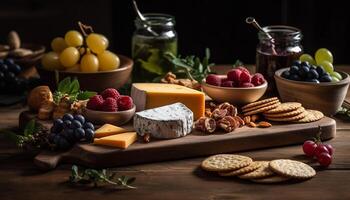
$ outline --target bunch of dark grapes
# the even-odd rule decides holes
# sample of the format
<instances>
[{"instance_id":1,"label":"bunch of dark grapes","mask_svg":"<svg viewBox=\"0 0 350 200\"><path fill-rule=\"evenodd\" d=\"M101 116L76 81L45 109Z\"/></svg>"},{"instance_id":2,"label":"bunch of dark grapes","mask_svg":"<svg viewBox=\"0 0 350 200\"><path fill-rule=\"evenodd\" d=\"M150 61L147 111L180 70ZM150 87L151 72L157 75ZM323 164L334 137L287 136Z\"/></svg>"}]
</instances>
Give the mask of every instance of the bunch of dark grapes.
<instances>
[{"instance_id":1,"label":"bunch of dark grapes","mask_svg":"<svg viewBox=\"0 0 350 200\"><path fill-rule=\"evenodd\" d=\"M25 136L18 137L17 145L22 148L27 149L31 149L36 148L41 149L45 149L50 147L50 144L48 140L49 130L43 126L37 125L38 126L36 131L35 132L35 133Z\"/></svg>"},{"instance_id":2,"label":"bunch of dark grapes","mask_svg":"<svg viewBox=\"0 0 350 200\"><path fill-rule=\"evenodd\" d=\"M60 119L56 119L53 124L51 128L49 137L49 141L56 146L57 149L66 150L72 147L76 143L81 141L85 141L89 142L93 141L94 135L94 126L91 122L87 122L83 116L79 115L66 114Z\"/></svg>"}]
</instances>

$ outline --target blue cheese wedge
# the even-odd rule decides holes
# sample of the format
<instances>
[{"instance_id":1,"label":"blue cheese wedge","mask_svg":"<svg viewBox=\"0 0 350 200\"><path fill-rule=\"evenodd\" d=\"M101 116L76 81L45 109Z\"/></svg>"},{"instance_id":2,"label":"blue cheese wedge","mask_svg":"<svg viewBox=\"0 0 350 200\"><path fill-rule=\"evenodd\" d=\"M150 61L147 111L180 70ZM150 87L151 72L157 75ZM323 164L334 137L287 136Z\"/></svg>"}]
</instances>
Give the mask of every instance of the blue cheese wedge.
<instances>
[{"instance_id":1,"label":"blue cheese wedge","mask_svg":"<svg viewBox=\"0 0 350 200\"><path fill-rule=\"evenodd\" d=\"M169 105L160 107L139 112L136 113L134 117L134 127L136 131L140 136L144 136L146 134L150 134L151 137L162 139L169 139L181 137L185 136L192 131L193 123L193 112L182 103L177 103Z\"/></svg>"}]
</instances>

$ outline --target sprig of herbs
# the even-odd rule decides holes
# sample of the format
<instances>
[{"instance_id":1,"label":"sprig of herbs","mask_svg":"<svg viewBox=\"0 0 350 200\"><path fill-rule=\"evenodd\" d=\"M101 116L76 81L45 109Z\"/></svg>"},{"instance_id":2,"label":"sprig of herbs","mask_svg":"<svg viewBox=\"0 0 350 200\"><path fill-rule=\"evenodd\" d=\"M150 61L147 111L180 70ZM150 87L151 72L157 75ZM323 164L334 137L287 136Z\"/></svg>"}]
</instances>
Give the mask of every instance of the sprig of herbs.
<instances>
[{"instance_id":1,"label":"sprig of herbs","mask_svg":"<svg viewBox=\"0 0 350 200\"><path fill-rule=\"evenodd\" d=\"M79 100L84 100L88 99L93 96L96 95L96 92L86 91L81 91L79 82L75 77L72 81L70 77L67 77L60 82L59 83L57 89L58 90L54 92L53 98L55 103L59 103L59 102L63 96L69 95L68 96L71 102L73 102Z\"/></svg>"},{"instance_id":2,"label":"sprig of herbs","mask_svg":"<svg viewBox=\"0 0 350 200\"><path fill-rule=\"evenodd\" d=\"M96 170L98 169L83 169L79 170L78 166L74 165L73 164L71 171L71 175L69 178L69 182L74 184L78 183L79 184L92 184L96 187L97 187L99 183L105 183L117 186L133 189L137 188L129 184L133 183L136 179L137 178L131 177L122 176L118 178L116 176L116 172L110 172L106 169Z\"/></svg>"},{"instance_id":3,"label":"sprig of herbs","mask_svg":"<svg viewBox=\"0 0 350 200\"><path fill-rule=\"evenodd\" d=\"M342 107L338 110L337 115L338 115L344 119L349 120L350 120L350 108Z\"/></svg>"}]
</instances>

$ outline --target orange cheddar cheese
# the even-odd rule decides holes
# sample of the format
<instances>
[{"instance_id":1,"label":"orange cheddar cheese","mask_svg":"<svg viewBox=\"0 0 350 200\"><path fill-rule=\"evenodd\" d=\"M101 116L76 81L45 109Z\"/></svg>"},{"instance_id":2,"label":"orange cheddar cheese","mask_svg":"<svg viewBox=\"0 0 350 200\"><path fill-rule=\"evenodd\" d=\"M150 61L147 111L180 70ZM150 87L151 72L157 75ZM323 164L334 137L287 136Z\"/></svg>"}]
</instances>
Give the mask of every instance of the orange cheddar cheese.
<instances>
[{"instance_id":1,"label":"orange cheddar cheese","mask_svg":"<svg viewBox=\"0 0 350 200\"><path fill-rule=\"evenodd\" d=\"M116 135L106 136L108 137L96 138L94 140L94 144L109 146L125 149L137 140L137 133L135 132L127 132L125 133L121 133Z\"/></svg>"},{"instance_id":2,"label":"orange cheddar cheese","mask_svg":"<svg viewBox=\"0 0 350 200\"><path fill-rule=\"evenodd\" d=\"M131 91L131 96L134 101L137 111L141 111L180 102L190 109L194 114L194 120L204 116L205 108L205 94L202 92L182 86L173 84L157 83L133 83Z\"/></svg>"},{"instance_id":3,"label":"orange cheddar cheese","mask_svg":"<svg viewBox=\"0 0 350 200\"><path fill-rule=\"evenodd\" d=\"M105 124L95 131L95 135L94 136L95 138L99 138L108 136L123 133L127 132L129 131L125 129L120 127L109 124Z\"/></svg>"}]
</instances>

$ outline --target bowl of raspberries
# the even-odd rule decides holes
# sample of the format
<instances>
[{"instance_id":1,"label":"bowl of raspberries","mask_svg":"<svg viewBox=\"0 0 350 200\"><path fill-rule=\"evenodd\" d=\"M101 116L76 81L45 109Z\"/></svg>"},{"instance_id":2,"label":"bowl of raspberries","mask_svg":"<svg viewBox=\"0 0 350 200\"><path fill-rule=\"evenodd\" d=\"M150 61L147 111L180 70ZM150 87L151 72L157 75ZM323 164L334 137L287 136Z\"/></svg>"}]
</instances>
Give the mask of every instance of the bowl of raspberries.
<instances>
[{"instance_id":1,"label":"bowl of raspberries","mask_svg":"<svg viewBox=\"0 0 350 200\"><path fill-rule=\"evenodd\" d=\"M267 88L268 84L263 75L259 73L251 74L247 68L241 66L227 72L227 75L221 75L211 74L206 77L202 82L202 87L204 92L210 97L214 100L218 102L227 102L238 105L252 102L256 101L261 98L264 94Z\"/></svg>"},{"instance_id":2,"label":"bowl of raspberries","mask_svg":"<svg viewBox=\"0 0 350 200\"><path fill-rule=\"evenodd\" d=\"M135 112L136 108L131 97L130 96L122 95L114 88L109 88L98 94L92 97L88 100L86 108L84 110L83 115L90 121L95 124L103 124L107 123L117 125L121 125L126 123L131 120Z\"/></svg>"}]
</instances>

